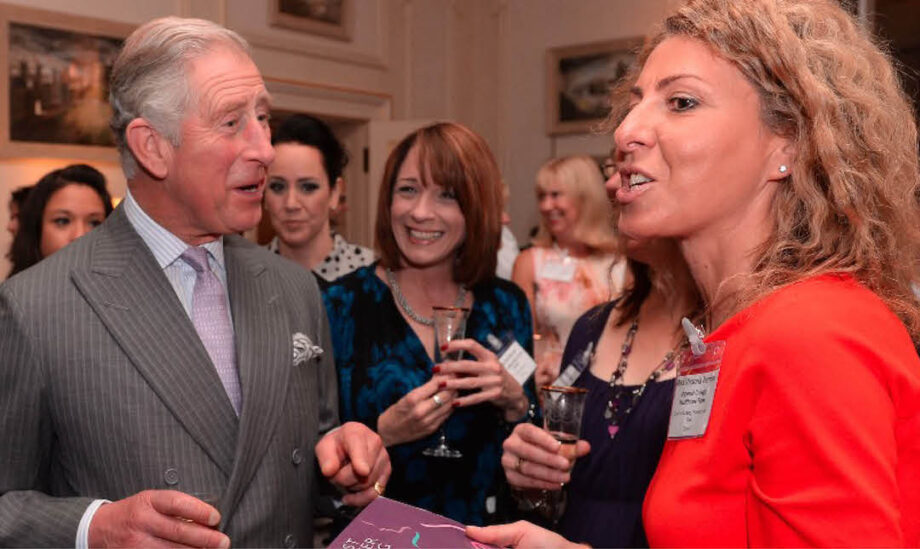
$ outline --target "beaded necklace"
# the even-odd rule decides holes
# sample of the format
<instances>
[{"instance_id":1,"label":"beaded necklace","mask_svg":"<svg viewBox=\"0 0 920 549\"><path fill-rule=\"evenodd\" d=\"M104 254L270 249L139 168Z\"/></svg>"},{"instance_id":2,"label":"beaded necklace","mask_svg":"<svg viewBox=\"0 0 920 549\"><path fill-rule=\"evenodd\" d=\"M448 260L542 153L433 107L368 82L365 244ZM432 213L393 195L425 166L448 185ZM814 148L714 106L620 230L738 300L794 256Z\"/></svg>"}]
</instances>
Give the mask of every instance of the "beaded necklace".
<instances>
[{"instance_id":1,"label":"beaded necklace","mask_svg":"<svg viewBox=\"0 0 920 549\"><path fill-rule=\"evenodd\" d=\"M668 352L656 368L640 386L625 387L622 380L628 364L628 358L632 350L635 337L639 327L638 318L634 319L627 332L621 350L621 356L616 368L612 374L609 382L610 396L603 416L608 420L608 432L611 439L613 439L636 406L644 393L647 385L650 381L655 382L660 376L674 368L675 364L674 358L675 354L673 350Z\"/></svg>"},{"instance_id":2,"label":"beaded necklace","mask_svg":"<svg viewBox=\"0 0 920 549\"><path fill-rule=\"evenodd\" d=\"M402 310L413 320L422 325L430 327L434 325L434 317L423 317L414 311L409 304L406 298L402 293L394 273L391 269L385 267L385 272L389 284L392 290L397 303ZM454 307L462 307L466 296L467 290L465 286L461 284Z\"/></svg>"}]
</instances>

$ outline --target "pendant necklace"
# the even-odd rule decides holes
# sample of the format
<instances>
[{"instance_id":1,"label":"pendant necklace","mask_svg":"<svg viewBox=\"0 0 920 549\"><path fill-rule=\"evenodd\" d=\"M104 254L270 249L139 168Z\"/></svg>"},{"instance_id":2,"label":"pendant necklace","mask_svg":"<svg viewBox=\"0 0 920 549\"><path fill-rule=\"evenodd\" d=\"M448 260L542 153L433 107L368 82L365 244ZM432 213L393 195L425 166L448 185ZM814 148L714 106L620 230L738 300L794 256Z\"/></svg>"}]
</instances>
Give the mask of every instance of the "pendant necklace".
<instances>
[{"instance_id":1,"label":"pendant necklace","mask_svg":"<svg viewBox=\"0 0 920 549\"><path fill-rule=\"evenodd\" d=\"M385 273L389 284L393 292L396 302L403 311L414 321L422 325L430 327L434 325L434 317L423 317L414 311L401 291L394 272L390 268L385 268ZM461 284L459 290L457 298L453 307L461 307L464 303L467 292L465 285Z\"/></svg>"},{"instance_id":2,"label":"pendant necklace","mask_svg":"<svg viewBox=\"0 0 920 549\"><path fill-rule=\"evenodd\" d=\"M613 439L636 406L644 393L647 385L650 381L654 382L666 372L674 368L675 364L675 354L673 350L668 352L656 368L640 386L625 386L622 380L628 364L628 358L632 350L635 337L639 327L638 316L632 323L628 329L622 345L620 359L609 381L610 395L604 415L608 422L608 432L611 439Z\"/></svg>"}]
</instances>

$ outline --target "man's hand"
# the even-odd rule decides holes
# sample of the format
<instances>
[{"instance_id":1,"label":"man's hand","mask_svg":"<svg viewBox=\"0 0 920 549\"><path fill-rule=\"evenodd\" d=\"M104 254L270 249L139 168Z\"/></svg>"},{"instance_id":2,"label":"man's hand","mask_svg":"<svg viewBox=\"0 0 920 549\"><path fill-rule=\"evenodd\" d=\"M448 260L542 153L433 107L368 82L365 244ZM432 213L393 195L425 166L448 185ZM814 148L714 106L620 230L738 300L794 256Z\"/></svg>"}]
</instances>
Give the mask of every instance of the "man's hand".
<instances>
[{"instance_id":1,"label":"man's hand","mask_svg":"<svg viewBox=\"0 0 920 549\"><path fill-rule=\"evenodd\" d=\"M326 434L316 445L315 454L322 472L335 485L348 493L342 498L345 504L355 506L364 506L381 494L391 473L390 460L380 436L361 423L349 422Z\"/></svg>"},{"instance_id":2,"label":"man's hand","mask_svg":"<svg viewBox=\"0 0 920 549\"><path fill-rule=\"evenodd\" d=\"M230 548L230 540L228 536L214 529L220 522L220 514L214 507L192 496L181 492L168 490L148 490L115 502L101 505L90 522L88 539L90 547L173 547L178 546Z\"/></svg>"},{"instance_id":3,"label":"man's hand","mask_svg":"<svg viewBox=\"0 0 920 549\"><path fill-rule=\"evenodd\" d=\"M569 542L557 534L525 521L519 521L514 523L484 527L467 526L466 534L471 539L501 547L509 547L517 549L541 549L584 548L585 546Z\"/></svg>"}]
</instances>

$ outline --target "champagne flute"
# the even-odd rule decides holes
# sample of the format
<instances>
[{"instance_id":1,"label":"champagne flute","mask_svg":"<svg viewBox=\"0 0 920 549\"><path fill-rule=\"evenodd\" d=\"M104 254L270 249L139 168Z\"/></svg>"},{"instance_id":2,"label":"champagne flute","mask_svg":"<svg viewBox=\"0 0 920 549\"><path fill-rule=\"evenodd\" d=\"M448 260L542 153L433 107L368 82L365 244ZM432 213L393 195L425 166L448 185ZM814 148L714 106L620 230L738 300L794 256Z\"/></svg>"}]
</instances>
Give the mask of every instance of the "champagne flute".
<instances>
[{"instance_id":1,"label":"champagne flute","mask_svg":"<svg viewBox=\"0 0 920 549\"><path fill-rule=\"evenodd\" d=\"M558 452L570 462L569 471L573 467L576 457L576 444L580 436L584 407L588 390L583 388L573 387L543 386L541 390L543 405L544 427L553 437L561 443ZM543 490L536 506L543 516L555 524L563 514L565 506L565 491L561 490Z\"/></svg>"},{"instance_id":2,"label":"champagne flute","mask_svg":"<svg viewBox=\"0 0 920 549\"><path fill-rule=\"evenodd\" d=\"M433 306L434 332L434 355L435 363L440 363L446 360L461 360L462 351L441 354L441 346L455 339L463 339L465 335L466 323L470 308L460 307ZM424 450L423 455L442 458L461 458L463 453L453 448L447 443L445 426L446 420L439 429L439 442L435 445Z\"/></svg>"}]
</instances>

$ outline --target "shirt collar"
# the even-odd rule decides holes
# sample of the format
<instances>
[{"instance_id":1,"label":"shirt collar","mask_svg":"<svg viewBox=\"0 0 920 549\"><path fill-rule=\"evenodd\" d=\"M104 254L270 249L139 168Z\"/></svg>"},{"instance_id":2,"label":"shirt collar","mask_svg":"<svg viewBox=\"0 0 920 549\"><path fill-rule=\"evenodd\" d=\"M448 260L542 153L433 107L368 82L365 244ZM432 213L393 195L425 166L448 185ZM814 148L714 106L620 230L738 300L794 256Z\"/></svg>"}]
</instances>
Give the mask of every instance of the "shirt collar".
<instances>
[{"instance_id":1,"label":"shirt collar","mask_svg":"<svg viewBox=\"0 0 920 549\"><path fill-rule=\"evenodd\" d=\"M343 255L349 245L347 241L338 233L333 233L333 246L330 252L329 256Z\"/></svg>"},{"instance_id":2,"label":"shirt collar","mask_svg":"<svg viewBox=\"0 0 920 549\"><path fill-rule=\"evenodd\" d=\"M164 269L174 263L189 246L188 244L153 220L139 205L128 189L124 201L124 209L127 217L132 226L152 252L160 268ZM219 239L200 245L205 248L221 270L225 270L223 242L222 235Z\"/></svg>"}]
</instances>

